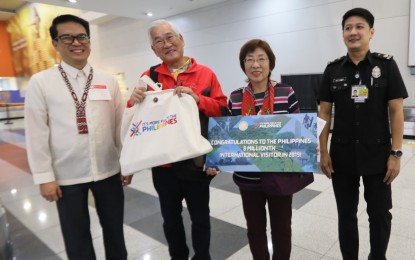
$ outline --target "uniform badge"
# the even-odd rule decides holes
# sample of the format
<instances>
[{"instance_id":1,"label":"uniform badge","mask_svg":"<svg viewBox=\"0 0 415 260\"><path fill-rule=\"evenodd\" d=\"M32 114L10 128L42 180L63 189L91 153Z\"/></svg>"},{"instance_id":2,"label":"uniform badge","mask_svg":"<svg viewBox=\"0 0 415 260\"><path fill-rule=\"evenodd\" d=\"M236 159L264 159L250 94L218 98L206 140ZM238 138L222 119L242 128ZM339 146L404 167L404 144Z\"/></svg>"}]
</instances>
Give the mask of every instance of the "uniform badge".
<instances>
[{"instance_id":1,"label":"uniform badge","mask_svg":"<svg viewBox=\"0 0 415 260\"><path fill-rule=\"evenodd\" d=\"M375 66L372 70L372 77L375 78L379 78L381 75L381 71L379 67L377 66Z\"/></svg>"}]
</instances>

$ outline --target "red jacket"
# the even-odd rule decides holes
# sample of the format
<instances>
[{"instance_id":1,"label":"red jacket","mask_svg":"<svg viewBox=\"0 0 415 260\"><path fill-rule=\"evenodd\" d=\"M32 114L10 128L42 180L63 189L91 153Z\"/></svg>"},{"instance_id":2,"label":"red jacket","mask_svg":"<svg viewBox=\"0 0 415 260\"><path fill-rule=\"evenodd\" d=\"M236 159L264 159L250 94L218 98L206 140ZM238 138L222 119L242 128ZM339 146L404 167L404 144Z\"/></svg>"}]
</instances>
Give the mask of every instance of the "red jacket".
<instances>
[{"instance_id":1,"label":"red jacket","mask_svg":"<svg viewBox=\"0 0 415 260\"><path fill-rule=\"evenodd\" d=\"M197 64L194 58L192 58L192 65L185 71L179 74L177 80L175 80L167 66L164 62L154 70L158 73L158 81L157 82L162 84L162 90L169 89L173 89L177 86L191 87L194 93L198 95L199 99L199 103L197 105L200 112L206 117L213 117L222 116L223 111L227 108L227 98L223 93L219 82L216 76L212 70L206 66ZM207 124L204 130L202 126L202 135L207 135ZM150 70L146 70L142 75L146 75L150 77ZM162 165L161 167L171 167L171 163L166 165ZM130 107L130 102L128 102L126 106ZM149 85L148 90L153 90Z\"/></svg>"},{"instance_id":2,"label":"red jacket","mask_svg":"<svg viewBox=\"0 0 415 260\"><path fill-rule=\"evenodd\" d=\"M194 58L192 58L192 65L185 71L178 75L177 81L176 82L167 66L164 62L154 71L158 73L158 82L162 84L162 89L172 89L178 86L192 87L194 93L198 95L200 100L198 104L198 108L206 117L214 117L221 116L221 107L227 107L227 98L223 93L219 82L216 76L212 70L206 66L198 64ZM209 88L210 88L210 96L205 96L201 94ZM144 75L150 76L150 70L146 70L143 74ZM150 91L151 87L149 87Z\"/></svg>"}]
</instances>

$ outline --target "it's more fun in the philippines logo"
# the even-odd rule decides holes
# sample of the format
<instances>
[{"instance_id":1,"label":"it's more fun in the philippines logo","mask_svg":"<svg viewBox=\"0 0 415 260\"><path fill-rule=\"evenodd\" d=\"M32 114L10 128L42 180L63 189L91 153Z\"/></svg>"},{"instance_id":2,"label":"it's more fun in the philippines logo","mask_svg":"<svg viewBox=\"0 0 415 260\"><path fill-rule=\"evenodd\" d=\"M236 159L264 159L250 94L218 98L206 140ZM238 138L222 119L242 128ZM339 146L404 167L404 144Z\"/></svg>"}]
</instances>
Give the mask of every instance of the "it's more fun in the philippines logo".
<instances>
[{"instance_id":1,"label":"it's more fun in the philippines logo","mask_svg":"<svg viewBox=\"0 0 415 260\"><path fill-rule=\"evenodd\" d=\"M165 118L157 120L143 122L143 120L131 123L130 132L130 137L140 136L145 133L154 131L159 130L169 125L173 125L177 123L177 118L176 114L173 114L169 115Z\"/></svg>"}]
</instances>

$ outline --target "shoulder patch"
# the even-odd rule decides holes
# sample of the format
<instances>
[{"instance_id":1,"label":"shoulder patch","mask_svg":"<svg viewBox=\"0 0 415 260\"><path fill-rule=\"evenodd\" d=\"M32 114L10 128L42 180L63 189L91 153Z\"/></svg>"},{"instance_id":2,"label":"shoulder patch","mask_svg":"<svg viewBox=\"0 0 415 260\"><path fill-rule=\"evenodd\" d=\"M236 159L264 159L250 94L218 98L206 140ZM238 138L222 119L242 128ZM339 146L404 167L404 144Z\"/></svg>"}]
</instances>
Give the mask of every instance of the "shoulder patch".
<instances>
[{"instance_id":1,"label":"shoulder patch","mask_svg":"<svg viewBox=\"0 0 415 260\"><path fill-rule=\"evenodd\" d=\"M377 58L383 59L390 60L394 57L391 55L379 53L374 52L376 53L372 53L373 56Z\"/></svg>"},{"instance_id":2,"label":"shoulder patch","mask_svg":"<svg viewBox=\"0 0 415 260\"><path fill-rule=\"evenodd\" d=\"M330 61L329 60L328 65L336 63L343 60L346 56L341 56L343 57L340 57L332 61Z\"/></svg>"}]
</instances>

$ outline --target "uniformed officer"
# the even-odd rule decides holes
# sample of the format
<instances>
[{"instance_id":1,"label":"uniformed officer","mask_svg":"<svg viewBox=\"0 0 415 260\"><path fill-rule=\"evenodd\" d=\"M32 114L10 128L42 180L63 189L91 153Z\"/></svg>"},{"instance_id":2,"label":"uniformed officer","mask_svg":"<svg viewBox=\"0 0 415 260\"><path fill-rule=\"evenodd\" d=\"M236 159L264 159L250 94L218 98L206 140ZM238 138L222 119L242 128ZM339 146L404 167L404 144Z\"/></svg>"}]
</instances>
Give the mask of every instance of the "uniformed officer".
<instances>
[{"instance_id":1,"label":"uniformed officer","mask_svg":"<svg viewBox=\"0 0 415 260\"><path fill-rule=\"evenodd\" d=\"M371 249L368 259L385 260L391 229L391 222L392 216L389 210L392 208L391 183L398 175L400 170L400 162L403 133L403 99L408 96L405 86L396 63L391 56L377 53L371 53L369 49L369 43L374 34L374 17L367 9L355 8L344 14L342 24L344 42L348 50L347 55L329 63L325 70L320 88L319 95L320 106L319 117L328 121L320 137L321 169L326 176L332 179L333 188L337 204L340 247L343 259L358 259L359 242L357 212L359 197L359 182L362 175L364 187L364 197L367 203L367 212L369 216L370 240ZM333 105L334 107L334 122L331 141L330 152L328 152L327 145L330 129Z\"/></svg>"}]
</instances>

